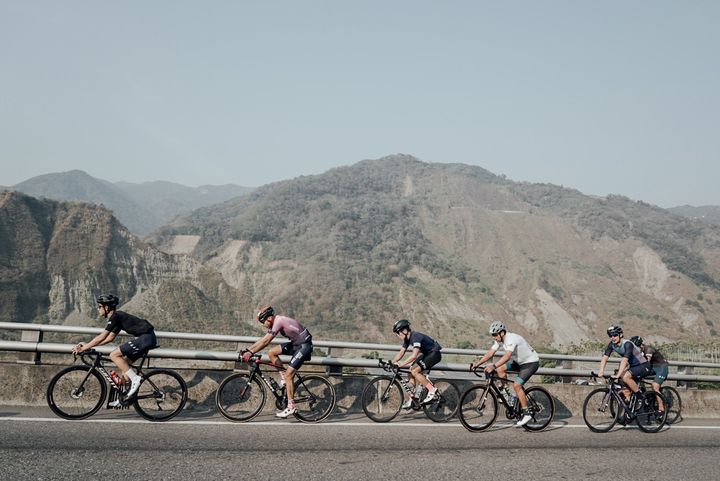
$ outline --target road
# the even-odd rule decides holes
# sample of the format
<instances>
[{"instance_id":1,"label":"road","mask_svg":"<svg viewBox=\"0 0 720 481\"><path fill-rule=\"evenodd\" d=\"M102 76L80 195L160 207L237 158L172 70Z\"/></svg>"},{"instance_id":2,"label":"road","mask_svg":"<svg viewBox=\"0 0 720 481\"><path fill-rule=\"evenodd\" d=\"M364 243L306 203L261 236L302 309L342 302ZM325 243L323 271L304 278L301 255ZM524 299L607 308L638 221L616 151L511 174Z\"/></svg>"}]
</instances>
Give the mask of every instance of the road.
<instances>
[{"instance_id":1,"label":"road","mask_svg":"<svg viewBox=\"0 0 720 481\"><path fill-rule=\"evenodd\" d=\"M134 412L104 411L86 421L63 421L46 409L0 406L0 480L185 480L265 480L361 480L440 479L606 480L616 478L667 480L717 479L717 453L720 446L720 420L686 420L657 434L645 434L634 428L617 428L606 434L591 433L581 419L571 418L558 421L542 433L529 433L501 422L486 433L469 433L459 423L433 424L418 414L406 415L388 424L376 424L357 414L333 416L320 425L306 425L293 420L275 420L269 415L250 423L230 423L213 413L185 413L169 423L152 423L141 420Z\"/></svg>"}]
</instances>

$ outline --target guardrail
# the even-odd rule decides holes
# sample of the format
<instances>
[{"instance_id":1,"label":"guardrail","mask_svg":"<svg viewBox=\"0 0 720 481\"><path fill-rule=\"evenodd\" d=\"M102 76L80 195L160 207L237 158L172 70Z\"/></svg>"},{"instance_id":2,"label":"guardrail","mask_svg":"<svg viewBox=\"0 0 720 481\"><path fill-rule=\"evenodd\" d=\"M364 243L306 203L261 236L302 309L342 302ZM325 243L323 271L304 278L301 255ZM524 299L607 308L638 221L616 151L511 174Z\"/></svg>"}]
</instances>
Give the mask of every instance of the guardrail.
<instances>
[{"instance_id":1,"label":"guardrail","mask_svg":"<svg viewBox=\"0 0 720 481\"><path fill-rule=\"evenodd\" d=\"M0 329L21 331L21 341L0 341L0 350L33 353L30 358L20 360L20 362L41 364L41 353L69 353L73 344L43 342L43 333L84 334L96 335L104 330L100 328L0 322ZM243 347L256 341L259 337L156 331L158 339L205 341L236 343L236 349L232 351L217 351L157 348L151 351L153 358L185 359L230 362L237 361L238 351ZM307 363L326 366L329 374L340 374L343 367L366 368L377 368L377 359L365 358L339 358L331 355L333 349L341 349L358 350L370 353L376 351L397 353L399 345L317 340L312 343L317 348L324 348L329 352L325 357L314 357ZM591 370L596 369L601 357L538 353L541 360L555 361L556 367L541 367L536 374L563 377L589 377ZM699 381L720 382L720 376L693 374L694 368L720 369L720 364L682 361L669 361L670 365L679 369L678 373L669 374L668 379L684 382L695 382ZM443 348L443 355L469 356L466 363L440 363L434 367L434 371L468 372L468 365L475 357L484 355L488 350ZM573 363L595 363L592 367L585 369L573 369ZM113 346L100 346L95 349L108 354ZM285 340L276 338L272 343L281 343ZM619 363L619 359L611 358L609 362Z\"/></svg>"}]
</instances>

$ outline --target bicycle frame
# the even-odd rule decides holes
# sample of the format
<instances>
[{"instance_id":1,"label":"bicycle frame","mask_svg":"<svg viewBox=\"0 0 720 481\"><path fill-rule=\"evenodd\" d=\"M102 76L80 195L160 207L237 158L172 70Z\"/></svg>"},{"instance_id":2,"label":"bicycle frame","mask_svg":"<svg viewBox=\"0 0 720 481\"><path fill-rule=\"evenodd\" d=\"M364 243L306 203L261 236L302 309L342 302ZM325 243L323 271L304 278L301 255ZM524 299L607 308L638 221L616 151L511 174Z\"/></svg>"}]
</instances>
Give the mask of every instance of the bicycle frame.
<instances>
[{"instance_id":1,"label":"bicycle frame","mask_svg":"<svg viewBox=\"0 0 720 481\"><path fill-rule=\"evenodd\" d=\"M489 390L493 391L501 404L504 405L507 411L508 420L517 417L519 410L517 410L515 406L519 405L519 401L516 397L516 403L518 404L511 405L505 395L504 389L502 389L497 385L495 381L510 383L514 383L515 381L506 378L502 378L493 373L490 376L486 375L486 387L483 396L487 396Z\"/></svg>"}]
</instances>

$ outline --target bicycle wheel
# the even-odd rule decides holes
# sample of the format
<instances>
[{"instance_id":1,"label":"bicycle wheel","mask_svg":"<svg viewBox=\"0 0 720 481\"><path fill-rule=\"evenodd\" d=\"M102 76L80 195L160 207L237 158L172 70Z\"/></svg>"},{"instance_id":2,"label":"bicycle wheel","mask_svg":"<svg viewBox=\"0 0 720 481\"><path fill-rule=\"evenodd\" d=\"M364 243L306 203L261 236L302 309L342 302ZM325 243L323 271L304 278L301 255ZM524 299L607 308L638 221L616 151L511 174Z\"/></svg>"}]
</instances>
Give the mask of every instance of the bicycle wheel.
<instances>
[{"instance_id":1,"label":"bicycle wheel","mask_svg":"<svg viewBox=\"0 0 720 481\"><path fill-rule=\"evenodd\" d=\"M586 424L591 431L601 433L607 432L611 430L617 421L619 414L617 409L610 409L614 399L608 388L600 388L592 391L585 399L583 405L583 417Z\"/></svg>"},{"instance_id":2,"label":"bicycle wheel","mask_svg":"<svg viewBox=\"0 0 720 481\"><path fill-rule=\"evenodd\" d=\"M321 375L312 375L298 376L295 381L295 388L294 399L297 410L295 417L303 422L310 423L320 422L329 416L335 406L336 399L335 390L329 380Z\"/></svg>"},{"instance_id":3,"label":"bicycle wheel","mask_svg":"<svg viewBox=\"0 0 720 481\"><path fill-rule=\"evenodd\" d=\"M429 419L435 422L446 422L456 415L460 402L460 393L458 388L451 382L443 380L437 380L434 384L438 391L437 398L432 402L423 406L424 413Z\"/></svg>"},{"instance_id":4,"label":"bicycle wheel","mask_svg":"<svg viewBox=\"0 0 720 481\"><path fill-rule=\"evenodd\" d=\"M551 423L554 418L555 408L555 404L553 399L549 392L543 388L538 386L534 386L524 390L528 401L528 408L532 418L528 423L523 426L527 431L540 431L544 429Z\"/></svg>"},{"instance_id":5,"label":"bicycle wheel","mask_svg":"<svg viewBox=\"0 0 720 481\"><path fill-rule=\"evenodd\" d=\"M642 394L639 400L636 412L636 423L641 430L647 433L655 433L661 430L665 423L667 415L667 411L659 412L660 401L662 400L661 395L653 391L649 391Z\"/></svg>"},{"instance_id":6,"label":"bicycle wheel","mask_svg":"<svg viewBox=\"0 0 720 481\"><path fill-rule=\"evenodd\" d=\"M260 413L266 401L266 393L262 384L258 378L251 379L249 374L245 373L236 373L229 376L222 381L216 393L216 405L221 414L230 421L249 421Z\"/></svg>"},{"instance_id":7,"label":"bicycle wheel","mask_svg":"<svg viewBox=\"0 0 720 481\"><path fill-rule=\"evenodd\" d=\"M144 418L151 421L166 421L177 415L183 408L187 400L187 387L185 382L179 374L171 370L161 369L150 371L144 374L144 378L138 389L133 405L137 413Z\"/></svg>"},{"instance_id":8,"label":"bicycle wheel","mask_svg":"<svg viewBox=\"0 0 720 481\"><path fill-rule=\"evenodd\" d=\"M54 413L62 418L74 420L87 418L99 410L107 394L107 384L100 374L90 366L79 365L65 368L52 378L47 389L46 398L49 406Z\"/></svg>"},{"instance_id":9,"label":"bicycle wheel","mask_svg":"<svg viewBox=\"0 0 720 481\"><path fill-rule=\"evenodd\" d=\"M669 386L662 386L661 391L665 404L665 410L667 414L666 424L672 424L681 419L681 414L682 402L679 393L676 389Z\"/></svg>"},{"instance_id":10,"label":"bicycle wheel","mask_svg":"<svg viewBox=\"0 0 720 481\"><path fill-rule=\"evenodd\" d=\"M361 395L361 402L362 408L367 417L376 422L382 423L391 421L398 415L402 406L404 398L404 392L402 387L398 381L388 376L380 376L371 380L365 387Z\"/></svg>"},{"instance_id":11,"label":"bicycle wheel","mask_svg":"<svg viewBox=\"0 0 720 481\"><path fill-rule=\"evenodd\" d=\"M498 403L496 394L484 385L479 385L468 388L463 394L460 399L459 418L463 426L470 431L475 432L479 432L487 429L494 423L498 415Z\"/></svg>"}]
</instances>

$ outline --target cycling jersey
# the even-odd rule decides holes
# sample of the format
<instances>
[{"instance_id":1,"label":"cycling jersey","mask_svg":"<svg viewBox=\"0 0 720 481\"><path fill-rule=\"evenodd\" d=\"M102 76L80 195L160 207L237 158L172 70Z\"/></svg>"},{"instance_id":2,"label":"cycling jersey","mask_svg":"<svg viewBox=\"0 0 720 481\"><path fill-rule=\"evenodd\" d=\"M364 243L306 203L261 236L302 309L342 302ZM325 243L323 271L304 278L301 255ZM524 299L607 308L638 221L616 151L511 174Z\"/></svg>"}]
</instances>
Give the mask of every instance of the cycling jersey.
<instances>
[{"instance_id":1,"label":"cycling jersey","mask_svg":"<svg viewBox=\"0 0 720 481\"><path fill-rule=\"evenodd\" d=\"M619 346L611 342L609 343L604 352L604 356L609 356L614 352L621 356L626 358L629 360L629 364L631 368L648 362L647 360L640 350L633 342L628 339L624 339Z\"/></svg>"},{"instance_id":2,"label":"cycling jersey","mask_svg":"<svg viewBox=\"0 0 720 481\"><path fill-rule=\"evenodd\" d=\"M122 330L134 336L140 336L154 331L154 327L146 320L121 311L115 311L109 318L105 330L117 334Z\"/></svg>"},{"instance_id":3,"label":"cycling jersey","mask_svg":"<svg viewBox=\"0 0 720 481\"><path fill-rule=\"evenodd\" d=\"M275 336L279 334L289 339L295 346L312 341L312 337L307 329L296 320L286 316L276 315L272 325L267 332Z\"/></svg>"},{"instance_id":4,"label":"cycling jersey","mask_svg":"<svg viewBox=\"0 0 720 481\"><path fill-rule=\"evenodd\" d=\"M441 351L442 348L440 344L432 338L422 333L413 330L403 344L403 348L406 349L411 346L413 348L418 348L422 354L427 355L434 351Z\"/></svg>"},{"instance_id":5,"label":"cycling jersey","mask_svg":"<svg viewBox=\"0 0 720 481\"><path fill-rule=\"evenodd\" d=\"M643 348L642 351L647 359L655 369L656 366L668 365L668 363L663 356L658 350L653 347L643 344Z\"/></svg>"},{"instance_id":6,"label":"cycling jersey","mask_svg":"<svg viewBox=\"0 0 720 481\"><path fill-rule=\"evenodd\" d=\"M506 332L502 344L496 340L491 349L496 351L502 348L506 352L511 352L512 354L511 359L521 365L529 363L539 362L539 357L536 352L522 336L514 333Z\"/></svg>"}]
</instances>

